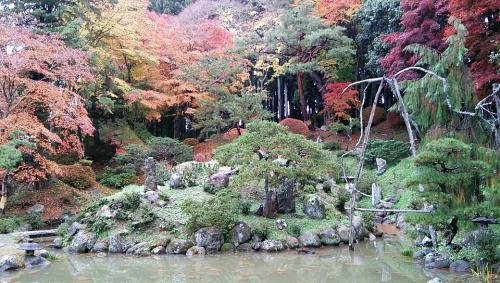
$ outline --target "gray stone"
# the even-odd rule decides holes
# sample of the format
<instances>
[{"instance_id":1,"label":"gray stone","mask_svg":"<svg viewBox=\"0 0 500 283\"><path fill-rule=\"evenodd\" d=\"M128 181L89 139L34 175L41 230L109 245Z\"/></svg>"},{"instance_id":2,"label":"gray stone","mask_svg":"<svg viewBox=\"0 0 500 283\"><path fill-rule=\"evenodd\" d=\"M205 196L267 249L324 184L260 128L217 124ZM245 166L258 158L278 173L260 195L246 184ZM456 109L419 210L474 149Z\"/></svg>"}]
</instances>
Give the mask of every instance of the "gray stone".
<instances>
[{"instance_id":1,"label":"gray stone","mask_svg":"<svg viewBox=\"0 0 500 283\"><path fill-rule=\"evenodd\" d=\"M275 252L284 250L284 246L282 242L275 240L264 240L266 241L262 242L260 249L261 249L267 252Z\"/></svg>"},{"instance_id":2,"label":"gray stone","mask_svg":"<svg viewBox=\"0 0 500 283\"><path fill-rule=\"evenodd\" d=\"M369 234L369 240L371 241L375 241L376 240L376 236L374 234L370 233Z\"/></svg>"},{"instance_id":3,"label":"gray stone","mask_svg":"<svg viewBox=\"0 0 500 283\"><path fill-rule=\"evenodd\" d=\"M152 254L159 255L166 254L166 248L162 246L158 246L154 248L151 251Z\"/></svg>"},{"instance_id":4,"label":"gray stone","mask_svg":"<svg viewBox=\"0 0 500 283\"><path fill-rule=\"evenodd\" d=\"M97 213L97 217L106 218L114 218L116 214L116 212L112 212L110 207L107 205L103 205L99 211Z\"/></svg>"},{"instance_id":5,"label":"gray stone","mask_svg":"<svg viewBox=\"0 0 500 283\"><path fill-rule=\"evenodd\" d=\"M429 237L425 236L422 240L421 242L421 246L427 247L431 247L433 246L433 242L432 241Z\"/></svg>"},{"instance_id":6,"label":"gray stone","mask_svg":"<svg viewBox=\"0 0 500 283\"><path fill-rule=\"evenodd\" d=\"M299 240L296 238L292 236L287 235L285 240L287 245L289 249L294 249L299 248L300 244Z\"/></svg>"},{"instance_id":7,"label":"gray stone","mask_svg":"<svg viewBox=\"0 0 500 283\"><path fill-rule=\"evenodd\" d=\"M220 247L221 252L234 252L236 248L232 243L224 243L221 247L221 249Z\"/></svg>"},{"instance_id":8,"label":"gray stone","mask_svg":"<svg viewBox=\"0 0 500 283\"><path fill-rule=\"evenodd\" d=\"M77 222L73 222L68 229L68 237L71 237L75 235L78 231L84 227L85 226Z\"/></svg>"},{"instance_id":9,"label":"gray stone","mask_svg":"<svg viewBox=\"0 0 500 283\"><path fill-rule=\"evenodd\" d=\"M194 246L194 243L192 241L188 240L175 239L171 241L167 247L167 253L172 254L186 254L186 253L190 247Z\"/></svg>"},{"instance_id":10,"label":"gray stone","mask_svg":"<svg viewBox=\"0 0 500 283\"><path fill-rule=\"evenodd\" d=\"M201 256L206 254L206 251L204 247L194 246L190 248L189 248L186 253L186 256L192 256L197 255Z\"/></svg>"},{"instance_id":11,"label":"gray stone","mask_svg":"<svg viewBox=\"0 0 500 283\"><path fill-rule=\"evenodd\" d=\"M45 266L51 263L50 262L50 261L40 256L25 256L24 259L25 267L27 268L31 268L39 266Z\"/></svg>"},{"instance_id":12,"label":"gray stone","mask_svg":"<svg viewBox=\"0 0 500 283\"><path fill-rule=\"evenodd\" d=\"M229 182L229 176L223 172L217 172L219 173L212 174L209 178L209 184L210 184L218 188L224 188L228 186Z\"/></svg>"},{"instance_id":13,"label":"gray stone","mask_svg":"<svg viewBox=\"0 0 500 283\"><path fill-rule=\"evenodd\" d=\"M387 164L386 160L385 160L381 158L376 158L377 172L377 174L381 175L382 174L385 172L387 168Z\"/></svg>"},{"instance_id":14,"label":"gray stone","mask_svg":"<svg viewBox=\"0 0 500 283\"><path fill-rule=\"evenodd\" d=\"M251 239L252 235L251 228L244 222L238 222L235 226L231 231L231 243L232 243L237 246L240 244L248 242Z\"/></svg>"},{"instance_id":15,"label":"gray stone","mask_svg":"<svg viewBox=\"0 0 500 283\"><path fill-rule=\"evenodd\" d=\"M27 210L28 215L29 214L33 213L38 214L42 214L44 211L44 205L40 204L36 204L32 206Z\"/></svg>"},{"instance_id":16,"label":"gray stone","mask_svg":"<svg viewBox=\"0 0 500 283\"><path fill-rule=\"evenodd\" d=\"M361 230L363 226L363 220L361 216L354 215L352 219L352 224L355 231L357 232Z\"/></svg>"},{"instance_id":17,"label":"gray stone","mask_svg":"<svg viewBox=\"0 0 500 283\"><path fill-rule=\"evenodd\" d=\"M63 241L61 237L58 237L54 238L54 239L52 243L52 247L56 249L60 249L63 248Z\"/></svg>"},{"instance_id":18,"label":"gray stone","mask_svg":"<svg viewBox=\"0 0 500 283\"><path fill-rule=\"evenodd\" d=\"M340 238L343 243L348 243L349 241L349 229L344 225L340 225L337 229L337 234L338 234Z\"/></svg>"},{"instance_id":19,"label":"gray stone","mask_svg":"<svg viewBox=\"0 0 500 283\"><path fill-rule=\"evenodd\" d=\"M107 253L105 252L98 252L97 255L97 257L102 258L107 256Z\"/></svg>"},{"instance_id":20,"label":"gray stone","mask_svg":"<svg viewBox=\"0 0 500 283\"><path fill-rule=\"evenodd\" d=\"M252 244L248 243L242 243L244 244L240 244L236 249L237 251L242 252L247 252L252 250Z\"/></svg>"},{"instance_id":21,"label":"gray stone","mask_svg":"<svg viewBox=\"0 0 500 283\"><path fill-rule=\"evenodd\" d=\"M97 239L97 237L95 233L91 232L87 232L83 230L80 230L75 236L72 241L67 250L71 253L85 253L91 251Z\"/></svg>"},{"instance_id":22,"label":"gray stone","mask_svg":"<svg viewBox=\"0 0 500 283\"><path fill-rule=\"evenodd\" d=\"M315 219L321 219L325 218L325 206L323 202L319 196L314 194L311 194L304 197L303 208L304 213L310 218Z\"/></svg>"},{"instance_id":23,"label":"gray stone","mask_svg":"<svg viewBox=\"0 0 500 283\"><path fill-rule=\"evenodd\" d=\"M381 188L375 183L373 183L372 186L371 190L372 192L372 205L375 207L379 204L382 198Z\"/></svg>"},{"instance_id":24,"label":"gray stone","mask_svg":"<svg viewBox=\"0 0 500 283\"><path fill-rule=\"evenodd\" d=\"M128 249L126 252L127 255L145 256L149 256L151 254L149 244L145 242L141 242Z\"/></svg>"},{"instance_id":25,"label":"gray stone","mask_svg":"<svg viewBox=\"0 0 500 283\"><path fill-rule=\"evenodd\" d=\"M174 189L185 187L184 186L182 175L178 174L179 173L175 173L171 175L169 183L169 186Z\"/></svg>"},{"instance_id":26,"label":"gray stone","mask_svg":"<svg viewBox=\"0 0 500 283\"><path fill-rule=\"evenodd\" d=\"M420 260L424 259L426 255L432 253L433 251L434 250L424 248L424 249L419 250L415 252L414 251L413 258L415 260Z\"/></svg>"},{"instance_id":27,"label":"gray stone","mask_svg":"<svg viewBox=\"0 0 500 283\"><path fill-rule=\"evenodd\" d=\"M50 257L50 253L47 250L43 249L39 251L38 254L40 256L47 259L48 258Z\"/></svg>"},{"instance_id":28,"label":"gray stone","mask_svg":"<svg viewBox=\"0 0 500 283\"><path fill-rule=\"evenodd\" d=\"M255 241L252 245L252 249L256 251L259 251L262 247L262 242L260 241L256 242Z\"/></svg>"},{"instance_id":29,"label":"gray stone","mask_svg":"<svg viewBox=\"0 0 500 283\"><path fill-rule=\"evenodd\" d=\"M277 209L278 213L295 213L296 208L295 199L295 195L296 181L292 179L283 179L280 183L276 191L277 197Z\"/></svg>"},{"instance_id":30,"label":"gray stone","mask_svg":"<svg viewBox=\"0 0 500 283\"><path fill-rule=\"evenodd\" d=\"M156 166L155 161L153 157L148 157L145 159L143 171L145 176L144 189L144 191L157 191L158 189L157 185Z\"/></svg>"},{"instance_id":31,"label":"gray stone","mask_svg":"<svg viewBox=\"0 0 500 283\"><path fill-rule=\"evenodd\" d=\"M158 201L160 199L159 194L157 191L147 191L144 195L144 196L149 202L154 203Z\"/></svg>"},{"instance_id":32,"label":"gray stone","mask_svg":"<svg viewBox=\"0 0 500 283\"><path fill-rule=\"evenodd\" d=\"M22 268L24 268L24 263L19 257L6 255L7 256L3 256L0 260L0 272L16 270Z\"/></svg>"},{"instance_id":33,"label":"gray stone","mask_svg":"<svg viewBox=\"0 0 500 283\"><path fill-rule=\"evenodd\" d=\"M304 232L299 238L299 240L302 246L307 247L320 247L321 245L321 241L317 234L312 232Z\"/></svg>"},{"instance_id":34,"label":"gray stone","mask_svg":"<svg viewBox=\"0 0 500 283\"><path fill-rule=\"evenodd\" d=\"M283 230L283 229L287 228L287 224L284 219L277 219L276 222L276 226L279 230Z\"/></svg>"},{"instance_id":35,"label":"gray stone","mask_svg":"<svg viewBox=\"0 0 500 283\"><path fill-rule=\"evenodd\" d=\"M444 283L442 280L437 277L436 277L432 279L428 281L426 282L428 283Z\"/></svg>"},{"instance_id":36,"label":"gray stone","mask_svg":"<svg viewBox=\"0 0 500 283\"><path fill-rule=\"evenodd\" d=\"M119 234L115 234L110 236L109 237L109 244L108 249L109 253L122 253L127 250L124 249L124 243L120 235Z\"/></svg>"},{"instance_id":37,"label":"gray stone","mask_svg":"<svg viewBox=\"0 0 500 283\"><path fill-rule=\"evenodd\" d=\"M442 254L435 252L434 252L427 254L425 257L424 264L425 268L432 269L439 269L448 268L450 265L450 261L447 255Z\"/></svg>"},{"instance_id":38,"label":"gray stone","mask_svg":"<svg viewBox=\"0 0 500 283\"><path fill-rule=\"evenodd\" d=\"M459 260L452 262L450 265L450 271L453 272L470 272L471 268L471 264L467 261L463 260Z\"/></svg>"},{"instance_id":39,"label":"gray stone","mask_svg":"<svg viewBox=\"0 0 500 283\"><path fill-rule=\"evenodd\" d=\"M319 232L318 235L322 244L325 245L329 246L332 245L339 245L341 241L340 237L335 230L331 229L327 229L329 230L324 230Z\"/></svg>"},{"instance_id":40,"label":"gray stone","mask_svg":"<svg viewBox=\"0 0 500 283\"><path fill-rule=\"evenodd\" d=\"M100 239L102 240L98 240L94 245L92 249L92 252L96 253L103 252L107 252L109 247L109 240L105 239Z\"/></svg>"},{"instance_id":41,"label":"gray stone","mask_svg":"<svg viewBox=\"0 0 500 283\"><path fill-rule=\"evenodd\" d=\"M200 229L195 233L195 237L196 245L206 248L207 253L211 253L216 252L220 249L224 242L224 238L221 232L217 228L213 227L205 228Z\"/></svg>"}]
</instances>

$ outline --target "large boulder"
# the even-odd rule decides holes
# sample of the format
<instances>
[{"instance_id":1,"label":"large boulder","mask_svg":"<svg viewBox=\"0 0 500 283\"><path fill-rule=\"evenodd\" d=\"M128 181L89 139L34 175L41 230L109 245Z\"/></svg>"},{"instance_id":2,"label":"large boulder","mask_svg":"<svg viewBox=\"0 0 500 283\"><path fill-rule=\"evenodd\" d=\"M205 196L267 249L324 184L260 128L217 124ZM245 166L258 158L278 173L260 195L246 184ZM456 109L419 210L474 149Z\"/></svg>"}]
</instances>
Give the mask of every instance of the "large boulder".
<instances>
[{"instance_id":1,"label":"large boulder","mask_svg":"<svg viewBox=\"0 0 500 283\"><path fill-rule=\"evenodd\" d=\"M155 159L152 157L147 157L145 160L143 169L145 178L144 187L144 191L156 191L158 190L157 183L156 168Z\"/></svg>"},{"instance_id":2,"label":"large boulder","mask_svg":"<svg viewBox=\"0 0 500 283\"><path fill-rule=\"evenodd\" d=\"M157 202L160 198L159 193L156 191L146 191L144 195L144 196L149 202L153 203Z\"/></svg>"},{"instance_id":3,"label":"large boulder","mask_svg":"<svg viewBox=\"0 0 500 283\"><path fill-rule=\"evenodd\" d=\"M248 242L252 238L252 234L251 229L245 222L238 222L235 226L231 231L231 243L233 243L236 247L240 244Z\"/></svg>"},{"instance_id":4,"label":"large boulder","mask_svg":"<svg viewBox=\"0 0 500 283\"><path fill-rule=\"evenodd\" d=\"M60 237L55 237L53 241L51 246L55 249L62 249L63 247L63 239Z\"/></svg>"},{"instance_id":5,"label":"large boulder","mask_svg":"<svg viewBox=\"0 0 500 283\"><path fill-rule=\"evenodd\" d=\"M415 260L421 260L425 258L425 256L433 252L433 250L424 248L424 249L419 250L415 252L414 251L413 258Z\"/></svg>"},{"instance_id":6,"label":"large boulder","mask_svg":"<svg viewBox=\"0 0 500 283\"><path fill-rule=\"evenodd\" d=\"M166 248L162 246L156 246L158 247L154 247L151 251L151 253L155 255L159 255L166 254Z\"/></svg>"},{"instance_id":7,"label":"large boulder","mask_svg":"<svg viewBox=\"0 0 500 283\"><path fill-rule=\"evenodd\" d=\"M170 178L169 185L171 188L176 189L184 187L184 183L183 180L182 175L178 173L173 173Z\"/></svg>"},{"instance_id":8,"label":"large boulder","mask_svg":"<svg viewBox=\"0 0 500 283\"><path fill-rule=\"evenodd\" d=\"M109 240L108 249L109 253L122 253L125 251L126 251L124 247L125 244L120 235L120 234L109 235Z\"/></svg>"},{"instance_id":9,"label":"large boulder","mask_svg":"<svg viewBox=\"0 0 500 283\"><path fill-rule=\"evenodd\" d=\"M298 239L292 236L287 235L285 240L286 242L287 247L290 249L295 249L300 247L300 243Z\"/></svg>"},{"instance_id":10,"label":"large boulder","mask_svg":"<svg viewBox=\"0 0 500 283\"><path fill-rule=\"evenodd\" d=\"M462 260L458 260L453 262L450 264L450 271L453 272L469 272L471 269L471 265L468 261Z\"/></svg>"},{"instance_id":11,"label":"large boulder","mask_svg":"<svg viewBox=\"0 0 500 283\"><path fill-rule=\"evenodd\" d=\"M92 252L94 253L107 252L109 247L109 240L107 239L100 239L102 240L98 240L94 245L91 251Z\"/></svg>"},{"instance_id":12,"label":"large boulder","mask_svg":"<svg viewBox=\"0 0 500 283\"><path fill-rule=\"evenodd\" d=\"M299 238L299 240L302 246L307 247L320 247L321 245L321 241L317 234L312 232L304 232Z\"/></svg>"},{"instance_id":13,"label":"large boulder","mask_svg":"<svg viewBox=\"0 0 500 283\"><path fill-rule=\"evenodd\" d=\"M70 226L69 228L68 226L67 235L69 237L73 237L77 232L85 227L86 226L77 222L73 222Z\"/></svg>"},{"instance_id":14,"label":"large boulder","mask_svg":"<svg viewBox=\"0 0 500 283\"><path fill-rule=\"evenodd\" d=\"M189 249L190 248L194 246L193 242L189 240L185 240L175 239L171 241L167 247L167 253L172 254L186 254L186 253Z\"/></svg>"},{"instance_id":15,"label":"large boulder","mask_svg":"<svg viewBox=\"0 0 500 283\"><path fill-rule=\"evenodd\" d=\"M68 247L68 251L71 253L86 253L90 251L93 247L97 239L97 238L96 234L92 232L88 232L84 230L80 230L75 236L72 241L70 245Z\"/></svg>"},{"instance_id":16,"label":"large boulder","mask_svg":"<svg viewBox=\"0 0 500 283\"><path fill-rule=\"evenodd\" d=\"M340 225L337 229L337 234L338 234L340 238L343 243L348 243L349 241L349 229L348 227L344 225Z\"/></svg>"},{"instance_id":17,"label":"large boulder","mask_svg":"<svg viewBox=\"0 0 500 283\"><path fill-rule=\"evenodd\" d=\"M450 265L450 261L447 255L438 253L439 252L434 252L427 254L425 257L424 264L425 268L432 269L441 269L448 268Z\"/></svg>"},{"instance_id":18,"label":"large boulder","mask_svg":"<svg viewBox=\"0 0 500 283\"><path fill-rule=\"evenodd\" d=\"M234 244L230 243L224 243L221 248L220 247L221 252L234 252L236 250L236 246Z\"/></svg>"},{"instance_id":19,"label":"large boulder","mask_svg":"<svg viewBox=\"0 0 500 283\"><path fill-rule=\"evenodd\" d=\"M296 181L292 179L286 179L281 181L276 191L277 197L277 209L278 213L295 213L295 195Z\"/></svg>"},{"instance_id":20,"label":"large boulder","mask_svg":"<svg viewBox=\"0 0 500 283\"><path fill-rule=\"evenodd\" d=\"M149 256L151 254L149 244L145 242L141 242L128 249L126 252L127 255L145 256Z\"/></svg>"},{"instance_id":21,"label":"large boulder","mask_svg":"<svg viewBox=\"0 0 500 283\"><path fill-rule=\"evenodd\" d=\"M341 239L340 237L335 230L331 229L327 229L319 232L318 235L322 244L325 245L329 246L330 245L339 245L341 241Z\"/></svg>"},{"instance_id":22,"label":"large boulder","mask_svg":"<svg viewBox=\"0 0 500 283\"><path fill-rule=\"evenodd\" d=\"M221 247L224 243L224 238L221 232L217 228L213 227L205 228L200 229L195 233L195 237L196 245L202 247L206 249L207 253L217 252Z\"/></svg>"},{"instance_id":23,"label":"large boulder","mask_svg":"<svg viewBox=\"0 0 500 283\"><path fill-rule=\"evenodd\" d=\"M282 242L275 240L266 240L260 244L260 249L268 252L275 252L284 250L284 246Z\"/></svg>"},{"instance_id":24,"label":"large boulder","mask_svg":"<svg viewBox=\"0 0 500 283\"><path fill-rule=\"evenodd\" d=\"M224 188L228 186L229 182L229 175L223 172L217 172L219 173L212 174L209 178L209 184L216 187L217 188Z\"/></svg>"},{"instance_id":25,"label":"large boulder","mask_svg":"<svg viewBox=\"0 0 500 283\"><path fill-rule=\"evenodd\" d=\"M7 256L3 256L0 260L0 272L10 271L15 270L22 268L24 268L24 263L19 257L6 255Z\"/></svg>"},{"instance_id":26,"label":"large boulder","mask_svg":"<svg viewBox=\"0 0 500 283\"><path fill-rule=\"evenodd\" d=\"M315 194L311 194L304 197L303 206L303 211L309 218L316 219L324 219L325 217L325 206L323 202L319 196Z\"/></svg>"},{"instance_id":27,"label":"large boulder","mask_svg":"<svg viewBox=\"0 0 500 283\"><path fill-rule=\"evenodd\" d=\"M201 256L206 254L206 251L204 247L194 246L190 248L189 248L186 253L186 256L190 256L199 255Z\"/></svg>"},{"instance_id":28,"label":"large boulder","mask_svg":"<svg viewBox=\"0 0 500 283\"><path fill-rule=\"evenodd\" d=\"M26 268L31 268L41 266L45 266L51 263L49 261L43 257L39 256L25 256L24 259L24 263Z\"/></svg>"}]
</instances>

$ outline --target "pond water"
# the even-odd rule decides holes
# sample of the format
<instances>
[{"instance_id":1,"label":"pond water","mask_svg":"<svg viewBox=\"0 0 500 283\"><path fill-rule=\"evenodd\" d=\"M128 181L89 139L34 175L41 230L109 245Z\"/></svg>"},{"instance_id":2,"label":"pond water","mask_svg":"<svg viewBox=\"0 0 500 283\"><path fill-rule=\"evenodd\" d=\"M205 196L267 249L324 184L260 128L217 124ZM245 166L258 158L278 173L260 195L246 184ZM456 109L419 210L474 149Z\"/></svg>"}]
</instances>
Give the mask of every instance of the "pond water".
<instances>
[{"instance_id":1,"label":"pond water","mask_svg":"<svg viewBox=\"0 0 500 283\"><path fill-rule=\"evenodd\" d=\"M279 253L245 253L210 255L199 257L174 256L170 255L144 258L128 257L118 255L99 258L94 255L71 255L60 253L59 259L48 266L40 269L0 273L0 282L166 282L271 282L275 283L312 282L424 282L438 276L445 282L474 282L470 276L454 274L444 271L427 271L408 258L402 257L400 239L395 237L382 239L372 242L366 241L357 245L355 250L352 254L347 246L317 249L315 254L306 255L291 251Z\"/></svg>"}]
</instances>

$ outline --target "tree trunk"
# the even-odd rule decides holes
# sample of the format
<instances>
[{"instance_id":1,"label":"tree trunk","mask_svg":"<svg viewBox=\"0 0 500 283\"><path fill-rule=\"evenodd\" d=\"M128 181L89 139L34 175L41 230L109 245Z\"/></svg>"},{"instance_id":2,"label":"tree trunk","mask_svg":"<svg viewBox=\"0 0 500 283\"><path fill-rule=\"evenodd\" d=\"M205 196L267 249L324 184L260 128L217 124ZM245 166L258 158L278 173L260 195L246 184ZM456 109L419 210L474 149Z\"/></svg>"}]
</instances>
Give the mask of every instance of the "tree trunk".
<instances>
[{"instance_id":1,"label":"tree trunk","mask_svg":"<svg viewBox=\"0 0 500 283\"><path fill-rule=\"evenodd\" d=\"M296 75L298 89L299 97L300 108L303 121L307 121L309 118L308 119L307 106L305 96L303 88L303 79L304 75L302 72L298 72Z\"/></svg>"},{"instance_id":2,"label":"tree trunk","mask_svg":"<svg viewBox=\"0 0 500 283\"><path fill-rule=\"evenodd\" d=\"M7 183L9 172L9 170L6 170L5 175L2 180L1 194L0 207L0 216L3 215L4 210L6 205L7 199Z\"/></svg>"},{"instance_id":3,"label":"tree trunk","mask_svg":"<svg viewBox=\"0 0 500 283\"><path fill-rule=\"evenodd\" d=\"M238 136L241 136L242 132L241 134L241 130L239 124L239 120L238 122L235 122L235 126L237 130Z\"/></svg>"},{"instance_id":4,"label":"tree trunk","mask_svg":"<svg viewBox=\"0 0 500 283\"><path fill-rule=\"evenodd\" d=\"M269 180L267 176L266 175L265 182L265 197L263 205L263 213L262 215L267 218L273 218L276 216L277 212L277 199L276 194L274 190L270 191L269 188Z\"/></svg>"}]
</instances>

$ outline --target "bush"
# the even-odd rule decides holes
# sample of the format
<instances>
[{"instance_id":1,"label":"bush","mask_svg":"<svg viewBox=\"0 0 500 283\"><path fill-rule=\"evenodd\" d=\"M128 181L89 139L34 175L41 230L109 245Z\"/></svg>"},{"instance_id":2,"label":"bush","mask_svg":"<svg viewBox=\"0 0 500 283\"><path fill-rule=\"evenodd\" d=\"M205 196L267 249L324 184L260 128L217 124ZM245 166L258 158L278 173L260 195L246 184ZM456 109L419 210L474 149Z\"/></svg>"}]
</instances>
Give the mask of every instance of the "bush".
<instances>
[{"instance_id":1,"label":"bush","mask_svg":"<svg viewBox=\"0 0 500 283\"><path fill-rule=\"evenodd\" d=\"M170 180L171 174L167 166L168 166L168 162L164 161L161 161L156 163L156 169L155 167L156 172L157 182L159 185L164 185Z\"/></svg>"},{"instance_id":2,"label":"bush","mask_svg":"<svg viewBox=\"0 0 500 283\"><path fill-rule=\"evenodd\" d=\"M303 187L303 192L307 194L313 194L317 193L317 190L315 186L308 184Z\"/></svg>"},{"instance_id":3,"label":"bush","mask_svg":"<svg viewBox=\"0 0 500 283\"><path fill-rule=\"evenodd\" d=\"M323 143L323 149L328 150L334 151L335 150L340 150L341 148L341 147L340 143L333 141L329 142L327 142Z\"/></svg>"},{"instance_id":4,"label":"bush","mask_svg":"<svg viewBox=\"0 0 500 283\"><path fill-rule=\"evenodd\" d=\"M68 185L78 189L88 189L96 183L96 176L92 168L88 166L78 165L61 165L60 167L62 172L59 178L61 181Z\"/></svg>"},{"instance_id":5,"label":"bush","mask_svg":"<svg viewBox=\"0 0 500 283\"><path fill-rule=\"evenodd\" d=\"M309 130L307 126L303 121L296 119L290 118L286 118L280 122L280 124L286 127L290 131L293 133L298 134L305 136L309 136Z\"/></svg>"},{"instance_id":6,"label":"bush","mask_svg":"<svg viewBox=\"0 0 500 283\"><path fill-rule=\"evenodd\" d=\"M388 165L393 165L397 163L401 160L409 156L410 154L409 146L401 141L391 140L374 140L369 142L365 156L365 162L369 165L376 166L376 158L382 158L386 160Z\"/></svg>"},{"instance_id":7,"label":"bush","mask_svg":"<svg viewBox=\"0 0 500 283\"><path fill-rule=\"evenodd\" d=\"M217 227L222 233L227 234L238 219L238 215L241 211L241 207L239 201L240 196L226 188L225 190L220 191L212 198L206 201L201 202L190 199L184 202L181 206L182 212L188 216L188 220L186 226L192 232L204 227Z\"/></svg>"},{"instance_id":8,"label":"bush","mask_svg":"<svg viewBox=\"0 0 500 283\"><path fill-rule=\"evenodd\" d=\"M198 144L199 144L199 143L198 139L192 138L187 138L183 140L182 143L188 146L192 147Z\"/></svg>"},{"instance_id":9,"label":"bush","mask_svg":"<svg viewBox=\"0 0 500 283\"><path fill-rule=\"evenodd\" d=\"M407 257L412 257L413 255L413 250L408 248L407 248L405 249L400 253L404 256Z\"/></svg>"},{"instance_id":10,"label":"bush","mask_svg":"<svg viewBox=\"0 0 500 283\"><path fill-rule=\"evenodd\" d=\"M152 152L152 156L158 161L167 161L173 163L173 165L189 161L193 159L193 151L190 147L185 144L174 139L163 137L155 137L150 139L147 143L151 148Z\"/></svg>"},{"instance_id":11,"label":"bush","mask_svg":"<svg viewBox=\"0 0 500 283\"><path fill-rule=\"evenodd\" d=\"M4 218L0 219L0 234L4 234L11 233L18 229L21 225L21 219L20 219L16 217L11 217L9 218Z\"/></svg>"},{"instance_id":12,"label":"bush","mask_svg":"<svg viewBox=\"0 0 500 283\"><path fill-rule=\"evenodd\" d=\"M400 114L396 112L388 112L387 117L387 121L391 127L398 127L402 125L404 125L404 121Z\"/></svg>"},{"instance_id":13,"label":"bush","mask_svg":"<svg viewBox=\"0 0 500 283\"><path fill-rule=\"evenodd\" d=\"M143 167L145 159L151 155L151 151L144 146L136 144L129 144L124 147L125 153L119 154L114 157L113 160L116 164L121 165L133 165L136 171L139 171Z\"/></svg>"},{"instance_id":14,"label":"bush","mask_svg":"<svg viewBox=\"0 0 500 283\"><path fill-rule=\"evenodd\" d=\"M97 178L101 184L114 188L121 188L127 185L132 184L136 176L136 172L135 168L132 164L128 164L112 168L114 167L106 167L103 173L98 174Z\"/></svg>"}]
</instances>

